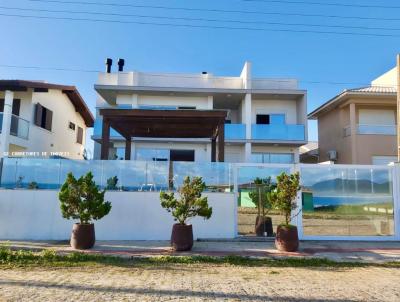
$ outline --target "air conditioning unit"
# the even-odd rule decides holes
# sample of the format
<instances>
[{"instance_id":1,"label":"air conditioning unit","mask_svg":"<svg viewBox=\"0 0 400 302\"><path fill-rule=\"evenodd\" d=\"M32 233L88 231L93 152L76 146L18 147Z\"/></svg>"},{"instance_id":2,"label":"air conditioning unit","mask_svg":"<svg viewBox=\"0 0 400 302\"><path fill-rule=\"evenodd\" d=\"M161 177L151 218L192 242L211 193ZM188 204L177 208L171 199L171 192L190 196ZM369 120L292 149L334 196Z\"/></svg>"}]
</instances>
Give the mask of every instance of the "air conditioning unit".
<instances>
[{"instance_id":1,"label":"air conditioning unit","mask_svg":"<svg viewBox=\"0 0 400 302\"><path fill-rule=\"evenodd\" d=\"M328 158L331 161L337 161L337 159L338 155L336 150L330 150L327 152Z\"/></svg>"}]
</instances>

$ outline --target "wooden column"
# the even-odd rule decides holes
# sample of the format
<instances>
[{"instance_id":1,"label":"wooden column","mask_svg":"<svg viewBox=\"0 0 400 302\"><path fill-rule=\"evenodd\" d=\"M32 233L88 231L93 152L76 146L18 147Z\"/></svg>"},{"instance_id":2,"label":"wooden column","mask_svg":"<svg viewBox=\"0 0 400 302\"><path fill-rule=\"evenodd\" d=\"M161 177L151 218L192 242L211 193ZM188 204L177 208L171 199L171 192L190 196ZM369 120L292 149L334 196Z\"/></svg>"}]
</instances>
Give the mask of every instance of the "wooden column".
<instances>
[{"instance_id":1,"label":"wooden column","mask_svg":"<svg viewBox=\"0 0 400 302\"><path fill-rule=\"evenodd\" d=\"M216 139L214 136L211 140L211 162L216 162Z\"/></svg>"},{"instance_id":2,"label":"wooden column","mask_svg":"<svg viewBox=\"0 0 400 302\"><path fill-rule=\"evenodd\" d=\"M220 162L224 162L225 137L224 128L224 123L220 123L218 126L218 161Z\"/></svg>"},{"instance_id":3,"label":"wooden column","mask_svg":"<svg viewBox=\"0 0 400 302\"><path fill-rule=\"evenodd\" d=\"M110 122L109 120L104 118L103 120L102 129L102 134L101 153L101 159L104 160L108 160L109 152L110 131Z\"/></svg>"},{"instance_id":4,"label":"wooden column","mask_svg":"<svg viewBox=\"0 0 400 302\"><path fill-rule=\"evenodd\" d=\"M130 160L131 158L131 146L132 142L131 137L127 137L129 138L126 138L125 149L125 160Z\"/></svg>"}]
</instances>

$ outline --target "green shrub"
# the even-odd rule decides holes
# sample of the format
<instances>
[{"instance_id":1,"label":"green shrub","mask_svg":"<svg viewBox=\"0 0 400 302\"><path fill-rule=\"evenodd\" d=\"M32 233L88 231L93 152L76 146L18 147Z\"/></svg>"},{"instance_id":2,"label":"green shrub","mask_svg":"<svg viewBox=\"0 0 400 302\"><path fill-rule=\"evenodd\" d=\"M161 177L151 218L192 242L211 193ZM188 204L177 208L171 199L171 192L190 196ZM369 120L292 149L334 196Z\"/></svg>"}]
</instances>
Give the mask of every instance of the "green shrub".
<instances>
[{"instance_id":1,"label":"green shrub","mask_svg":"<svg viewBox=\"0 0 400 302\"><path fill-rule=\"evenodd\" d=\"M107 201L104 201L105 190L100 191L93 180L93 174L90 172L78 179L75 178L72 173L69 173L65 182L61 188L59 195L60 205L63 218L70 219L79 219L81 224L87 224L92 222L90 221L100 219L109 213L111 209L111 203Z\"/></svg>"},{"instance_id":2,"label":"green shrub","mask_svg":"<svg viewBox=\"0 0 400 302\"><path fill-rule=\"evenodd\" d=\"M296 198L299 190L301 189L299 184L300 180L300 176L298 172L291 174L287 174L283 172L283 173L277 176L277 187L269 193L269 197L271 201L273 208L279 211L285 218L286 225L289 225L291 218L291 212L297 208Z\"/></svg>"},{"instance_id":3,"label":"green shrub","mask_svg":"<svg viewBox=\"0 0 400 302\"><path fill-rule=\"evenodd\" d=\"M197 216L203 217L208 220L212 214L212 208L208 206L208 202L207 197L202 197L201 195L206 186L201 177L193 177L191 180L188 175L184 180L182 187L179 188L178 192L180 196L180 199L176 199L173 192L169 193L163 192L160 193L161 206L171 213L175 221L177 221L181 224L186 224L186 222L189 218Z\"/></svg>"},{"instance_id":4,"label":"green shrub","mask_svg":"<svg viewBox=\"0 0 400 302\"><path fill-rule=\"evenodd\" d=\"M271 177L264 178L266 179L256 178L254 179L254 183L257 187L251 192L249 192L249 196L251 200L258 210L260 210L260 202L259 197L261 194L261 208L265 208L264 209L268 214L268 212L272 207L272 205L270 201L269 194L272 190L276 188L276 184L272 183L271 178Z\"/></svg>"}]
</instances>

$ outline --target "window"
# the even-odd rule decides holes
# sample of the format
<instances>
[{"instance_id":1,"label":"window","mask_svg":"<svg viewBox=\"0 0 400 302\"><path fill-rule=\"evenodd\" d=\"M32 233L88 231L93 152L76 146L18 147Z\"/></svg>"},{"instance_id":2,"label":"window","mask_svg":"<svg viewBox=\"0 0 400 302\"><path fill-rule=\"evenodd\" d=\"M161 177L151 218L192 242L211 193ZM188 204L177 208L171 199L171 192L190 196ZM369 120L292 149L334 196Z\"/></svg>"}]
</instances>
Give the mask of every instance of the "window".
<instances>
[{"instance_id":1,"label":"window","mask_svg":"<svg viewBox=\"0 0 400 302\"><path fill-rule=\"evenodd\" d=\"M170 150L170 160L173 161L186 161L193 162L195 159L195 151L193 150Z\"/></svg>"},{"instance_id":2,"label":"window","mask_svg":"<svg viewBox=\"0 0 400 302\"><path fill-rule=\"evenodd\" d=\"M285 114L257 114L256 117L256 124L285 124Z\"/></svg>"},{"instance_id":3,"label":"window","mask_svg":"<svg viewBox=\"0 0 400 302\"><path fill-rule=\"evenodd\" d=\"M75 130L75 124L71 122L69 122L69 127L68 125L69 129L74 130Z\"/></svg>"},{"instance_id":4,"label":"window","mask_svg":"<svg viewBox=\"0 0 400 302\"><path fill-rule=\"evenodd\" d=\"M266 114L257 114L256 117L256 124L270 124L270 116Z\"/></svg>"},{"instance_id":5,"label":"window","mask_svg":"<svg viewBox=\"0 0 400 302\"><path fill-rule=\"evenodd\" d=\"M251 157L251 161L255 163L266 163L285 164L289 164L294 163L294 155L291 153L252 153Z\"/></svg>"},{"instance_id":6,"label":"window","mask_svg":"<svg viewBox=\"0 0 400 302\"><path fill-rule=\"evenodd\" d=\"M77 135L77 143L82 144L83 144L83 128L82 128L78 126Z\"/></svg>"},{"instance_id":7,"label":"window","mask_svg":"<svg viewBox=\"0 0 400 302\"><path fill-rule=\"evenodd\" d=\"M197 108L194 106L179 106L178 109L181 110L194 110Z\"/></svg>"},{"instance_id":8,"label":"window","mask_svg":"<svg viewBox=\"0 0 400 302\"><path fill-rule=\"evenodd\" d=\"M34 123L35 125L45 129L51 131L52 127L52 120L53 112L45 107L37 103L35 106L35 114Z\"/></svg>"}]
</instances>

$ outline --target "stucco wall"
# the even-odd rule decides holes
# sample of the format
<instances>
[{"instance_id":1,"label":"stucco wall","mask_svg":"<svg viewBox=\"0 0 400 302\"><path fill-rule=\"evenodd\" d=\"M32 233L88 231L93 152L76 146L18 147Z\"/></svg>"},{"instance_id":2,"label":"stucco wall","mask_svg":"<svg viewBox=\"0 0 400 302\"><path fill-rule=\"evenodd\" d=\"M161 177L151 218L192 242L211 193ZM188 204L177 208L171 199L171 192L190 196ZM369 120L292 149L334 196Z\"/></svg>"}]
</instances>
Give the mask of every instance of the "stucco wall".
<instances>
[{"instance_id":1,"label":"stucco wall","mask_svg":"<svg viewBox=\"0 0 400 302\"><path fill-rule=\"evenodd\" d=\"M0 239L25 240L64 240L69 239L73 222L62 218L56 191L4 190L0 192ZM100 221L95 222L96 230L96 238L100 240L170 240L171 228L174 221L168 212L160 206L159 193L147 192L106 192L106 199L112 202L112 211ZM194 231L194 238L235 238L235 209L234 194L226 193L210 193L205 195L209 198L209 203L213 208L213 214L210 220L205 220L201 218L196 218L191 221Z\"/></svg>"},{"instance_id":2,"label":"stucco wall","mask_svg":"<svg viewBox=\"0 0 400 302\"><path fill-rule=\"evenodd\" d=\"M329 160L327 152L331 150L336 150L338 153L338 164L349 164L352 162L351 149L351 137L344 137L343 132L344 127L348 127L350 123L349 116L349 111L348 107L344 108L337 108L332 110L327 114L322 115L318 119L318 131L319 153L319 161L322 162Z\"/></svg>"},{"instance_id":3,"label":"stucco wall","mask_svg":"<svg viewBox=\"0 0 400 302\"><path fill-rule=\"evenodd\" d=\"M201 97L185 96L156 96L138 95L138 105L149 105L172 106L193 106L197 109L208 109L208 97L206 96Z\"/></svg>"}]
</instances>

